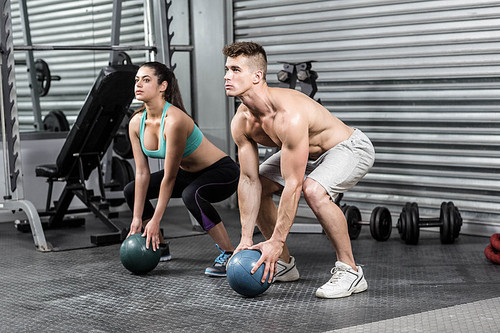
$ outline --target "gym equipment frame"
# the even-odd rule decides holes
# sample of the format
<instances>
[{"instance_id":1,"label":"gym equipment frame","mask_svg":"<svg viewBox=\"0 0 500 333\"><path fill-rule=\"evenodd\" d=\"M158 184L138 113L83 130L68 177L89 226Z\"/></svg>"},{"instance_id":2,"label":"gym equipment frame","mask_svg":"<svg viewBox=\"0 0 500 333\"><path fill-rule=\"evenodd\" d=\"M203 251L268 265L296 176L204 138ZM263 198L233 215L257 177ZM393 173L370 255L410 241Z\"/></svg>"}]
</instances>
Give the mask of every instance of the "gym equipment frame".
<instances>
[{"instance_id":1,"label":"gym equipment frame","mask_svg":"<svg viewBox=\"0 0 500 333\"><path fill-rule=\"evenodd\" d=\"M108 209L109 205L105 196L103 176L101 168L101 161L128 110L134 96L133 88L138 67L133 65L113 65L102 69L83 106L74 125L71 129L54 165L41 165L36 167L36 176L46 177L49 184L49 188L47 197L46 214L51 216L49 222L49 227L58 227L64 224L63 218L69 211L70 204L74 196L78 197L98 218L112 230L110 234L91 236L91 242L97 245L116 243L122 241L126 234L126 228L117 224L111 220ZM50 208L53 181L65 181L66 183L61 195L54 208ZM85 182L89 179L90 175L96 168L98 172L98 177L100 196L95 196L92 190L87 189Z\"/></svg>"},{"instance_id":2,"label":"gym equipment frame","mask_svg":"<svg viewBox=\"0 0 500 333\"><path fill-rule=\"evenodd\" d=\"M18 115L14 66L13 41L10 0L1 0L0 6L0 105L2 138L4 159L5 193L3 200L0 204L0 209L14 211L19 210L24 212L28 218L35 246L40 251L50 251L51 247L46 240L38 213L34 205L29 201L24 199L24 194L21 167L21 154L19 138L19 132Z\"/></svg>"}]
</instances>

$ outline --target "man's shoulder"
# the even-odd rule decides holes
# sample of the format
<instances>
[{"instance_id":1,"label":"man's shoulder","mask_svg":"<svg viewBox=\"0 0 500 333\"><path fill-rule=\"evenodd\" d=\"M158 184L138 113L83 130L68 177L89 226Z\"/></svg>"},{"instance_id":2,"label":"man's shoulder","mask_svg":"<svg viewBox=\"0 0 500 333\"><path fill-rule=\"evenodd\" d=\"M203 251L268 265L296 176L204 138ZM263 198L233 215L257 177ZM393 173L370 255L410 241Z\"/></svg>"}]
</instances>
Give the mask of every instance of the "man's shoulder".
<instances>
[{"instance_id":1,"label":"man's shoulder","mask_svg":"<svg viewBox=\"0 0 500 333\"><path fill-rule=\"evenodd\" d=\"M273 100L275 105L276 111L281 111L288 112L302 109L306 107L309 108L313 107L315 101L305 94L297 90L286 88L282 88L276 87L271 89L270 94Z\"/></svg>"},{"instance_id":2,"label":"man's shoulder","mask_svg":"<svg viewBox=\"0 0 500 333\"><path fill-rule=\"evenodd\" d=\"M248 108L242 104L236 109L235 115L233 116L233 120L237 120L240 121L246 119L245 115L248 113Z\"/></svg>"},{"instance_id":3,"label":"man's shoulder","mask_svg":"<svg viewBox=\"0 0 500 333\"><path fill-rule=\"evenodd\" d=\"M245 104L241 103L236 110L236 114L243 112L245 112L249 110L247 106Z\"/></svg>"},{"instance_id":4,"label":"man's shoulder","mask_svg":"<svg viewBox=\"0 0 500 333\"><path fill-rule=\"evenodd\" d=\"M246 130L248 122L248 110L245 106L243 108L241 104L236 111L235 115L232 118L231 123L231 127L233 131L236 130L243 132Z\"/></svg>"},{"instance_id":5,"label":"man's shoulder","mask_svg":"<svg viewBox=\"0 0 500 333\"><path fill-rule=\"evenodd\" d=\"M277 87L269 87L269 92L272 96L279 97L283 97L290 98L290 97L294 98L305 99L309 99L309 97L303 93L297 90L289 88Z\"/></svg>"}]
</instances>

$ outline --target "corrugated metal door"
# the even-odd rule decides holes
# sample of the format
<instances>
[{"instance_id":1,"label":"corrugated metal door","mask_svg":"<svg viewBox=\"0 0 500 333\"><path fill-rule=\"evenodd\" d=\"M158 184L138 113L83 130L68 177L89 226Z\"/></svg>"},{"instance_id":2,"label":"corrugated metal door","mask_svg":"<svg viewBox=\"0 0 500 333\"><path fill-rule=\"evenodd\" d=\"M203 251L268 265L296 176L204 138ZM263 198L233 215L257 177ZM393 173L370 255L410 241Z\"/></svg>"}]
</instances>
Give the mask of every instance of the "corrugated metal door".
<instances>
[{"instance_id":1,"label":"corrugated metal door","mask_svg":"<svg viewBox=\"0 0 500 333\"><path fill-rule=\"evenodd\" d=\"M361 208L364 220L369 220L370 211L378 204L389 207L393 215L393 224L406 201L419 202L421 216L439 216L440 202L452 200L460 210L464 219L463 232L490 235L500 227L500 111L500 1L487 0L425 1L356 0L316 1L273 0L233 1L235 40L251 40L261 43L268 53L270 86L278 83L275 73L282 69L282 62L315 61L312 68L319 73L317 98L334 114L351 126L362 129L373 141L377 154L374 168L354 189L347 193L344 200Z\"/></svg>"},{"instance_id":2,"label":"corrugated metal door","mask_svg":"<svg viewBox=\"0 0 500 333\"><path fill-rule=\"evenodd\" d=\"M56 45L110 45L113 0L72 1L48 0L27 0L27 4L33 44ZM59 51L34 51L34 57L44 59L49 65L52 75L61 77L61 81L52 81L51 88L47 96L40 98L42 113L42 118L51 110L63 110L71 125L75 119L94 81L102 67L108 64L110 51ZM122 11L120 45L145 45L143 0L128 0L122 2ZM21 131L33 130L33 111L25 65L26 53L22 51L15 52L17 90L18 96L19 122ZM12 0L12 6L14 41L14 45L24 45L18 1ZM146 51L127 51L134 63L139 64L146 60Z\"/></svg>"}]
</instances>

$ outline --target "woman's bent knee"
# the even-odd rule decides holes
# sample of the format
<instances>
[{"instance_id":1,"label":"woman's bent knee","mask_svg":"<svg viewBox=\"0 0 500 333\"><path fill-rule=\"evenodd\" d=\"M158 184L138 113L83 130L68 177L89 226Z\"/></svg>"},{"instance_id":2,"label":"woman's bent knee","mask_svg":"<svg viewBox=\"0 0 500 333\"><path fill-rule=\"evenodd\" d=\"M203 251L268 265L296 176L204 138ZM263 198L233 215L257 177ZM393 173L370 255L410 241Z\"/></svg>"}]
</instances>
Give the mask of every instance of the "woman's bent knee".
<instances>
[{"instance_id":1,"label":"woman's bent knee","mask_svg":"<svg viewBox=\"0 0 500 333\"><path fill-rule=\"evenodd\" d=\"M130 199L133 203L135 192L135 181L132 181L125 186L123 190L124 196L127 202L130 202Z\"/></svg>"}]
</instances>

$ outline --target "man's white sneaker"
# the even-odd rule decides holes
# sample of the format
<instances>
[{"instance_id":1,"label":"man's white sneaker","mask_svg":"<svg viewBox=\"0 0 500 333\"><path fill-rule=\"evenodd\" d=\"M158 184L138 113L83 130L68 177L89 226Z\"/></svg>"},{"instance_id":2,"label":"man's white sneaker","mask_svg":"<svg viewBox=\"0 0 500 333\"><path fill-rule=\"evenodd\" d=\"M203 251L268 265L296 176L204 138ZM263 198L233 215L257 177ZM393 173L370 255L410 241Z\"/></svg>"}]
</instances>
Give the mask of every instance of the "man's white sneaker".
<instances>
[{"instance_id":1,"label":"man's white sneaker","mask_svg":"<svg viewBox=\"0 0 500 333\"><path fill-rule=\"evenodd\" d=\"M290 263L286 263L280 259L278 260L277 265L277 272L275 276L274 281L289 282L299 280L300 276L299 272L296 266L295 259L293 256L290 256Z\"/></svg>"},{"instance_id":2,"label":"man's white sneaker","mask_svg":"<svg viewBox=\"0 0 500 333\"><path fill-rule=\"evenodd\" d=\"M334 268L331 269L332 276L330 280L316 291L316 296L322 298L339 298L349 296L353 293L358 293L367 290L368 286L361 267L357 265L357 272L348 265L339 261L337 261Z\"/></svg>"}]
</instances>

